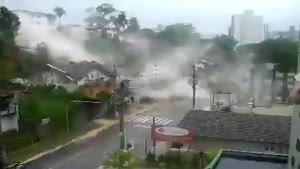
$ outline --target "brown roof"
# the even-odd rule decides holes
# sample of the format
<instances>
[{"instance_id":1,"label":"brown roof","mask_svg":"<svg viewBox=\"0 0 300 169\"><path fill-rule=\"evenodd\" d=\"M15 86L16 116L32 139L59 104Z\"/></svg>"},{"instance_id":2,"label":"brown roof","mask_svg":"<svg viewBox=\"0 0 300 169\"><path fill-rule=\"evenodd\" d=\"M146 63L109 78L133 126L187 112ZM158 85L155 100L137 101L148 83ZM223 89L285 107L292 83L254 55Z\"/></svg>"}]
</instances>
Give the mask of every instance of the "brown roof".
<instances>
[{"instance_id":1,"label":"brown roof","mask_svg":"<svg viewBox=\"0 0 300 169\"><path fill-rule=\"evenodd\" d=\"M232 140L237 140L258 142L271 143L289 144L289 138L291 122L291 117L287 116L281 116L269 115L238 113L209 111L195 110L187 113L187 114L180 123L178 127L189 127L193 128L196 137L207 137L223 139Z\"/></svg>"}]
</instances>

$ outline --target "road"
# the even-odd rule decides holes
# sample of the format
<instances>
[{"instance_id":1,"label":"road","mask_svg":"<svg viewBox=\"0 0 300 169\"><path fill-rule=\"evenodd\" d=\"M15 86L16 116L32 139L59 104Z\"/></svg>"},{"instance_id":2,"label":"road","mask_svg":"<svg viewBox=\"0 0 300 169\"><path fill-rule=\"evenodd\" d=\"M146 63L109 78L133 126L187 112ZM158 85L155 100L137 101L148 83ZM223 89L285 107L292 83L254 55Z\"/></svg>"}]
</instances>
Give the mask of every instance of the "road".
<instances>
[{"instance_id":1,"label":"road","mask_svg":"<svg viewBox=\"0 0 300 169\"><path fill-rule=\"evenodd\" d=\"M107 154L119 148L119 126L116 125L102 132L97 136L82 143L75 144L68 146L53 153L37 160L28 165L25 169L95 169L99 167L102 161L106 159ZM172 126L176 126L186 113L191 107L191 101L186 99L181 101L168 101L164 100L154 104L152 108L149 110L139 114L134 114L137 112L130 112L125 118L125 131L127 140L133 140L135 145L132 151L140 157L144 155L145 143L145 138L150 135L150 127L153 117L156 117L157 124Z\"/></svg>"}]
</instances>

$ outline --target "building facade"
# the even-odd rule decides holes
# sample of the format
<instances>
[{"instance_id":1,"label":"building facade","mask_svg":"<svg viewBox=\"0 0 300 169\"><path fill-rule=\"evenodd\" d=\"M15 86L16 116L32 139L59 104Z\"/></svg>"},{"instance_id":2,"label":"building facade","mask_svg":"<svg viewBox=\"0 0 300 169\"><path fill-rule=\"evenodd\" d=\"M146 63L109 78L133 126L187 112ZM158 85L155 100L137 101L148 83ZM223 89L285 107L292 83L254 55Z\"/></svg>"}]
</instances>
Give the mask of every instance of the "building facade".
<instances>
[{"instance_id":1,"label":"building facade","mask_svg":"<svg viewBox=\"0 0 300 169\"><path fill-rule=\"evenodd\" d=\"M235 39L237 40L240 45L242 45L254 43L258 43L264 40L265 36L264 25L263 17L261 16L255 15L254 11L250 10L247 10L243 12L245 13L233 15L232 18L229 34Z\"/></svg>"},{"instance_id":2,"label":"building facade","mask_svg":"<svg viewBox=\"0 0 300 169\"><path fill-rule=\"evenodd\" d=\"M15 94L8 94L2 95L1 93L0 98L0 133L2 133L13 130L17 130L19 129L18 122L18 117L19 119L18 112L17 95Z\"/></svg>"},{"instance_id":3,"label":"building facade","mask_svg":"<svg viewBox=\"0 0 300 169\"><path fill-rule=\"evenodd\" d=\"M300 105L295 105L294 107L292 119L291 133L290 140L289 158L288 169L296 169L300 168L300 131Z\"/></svg>"},{"instance_id":4,"label":"building facade","mask_svg":"<svg viewBox=\"0 0 300 169\"><path fill-rule=\"evenodd\" d=\"M242 151L246 151L268 153L288 154L290 127L290 123L291 119L290 116L269 115L250 113L240 113L216 111L193 110L193 111L188 112L179 125L179 127L186 128L190 128L193 132L195 141L191 144L189 148L196 151L218 152L221 149L228 149Z\"/></svg>"}]
</instances>

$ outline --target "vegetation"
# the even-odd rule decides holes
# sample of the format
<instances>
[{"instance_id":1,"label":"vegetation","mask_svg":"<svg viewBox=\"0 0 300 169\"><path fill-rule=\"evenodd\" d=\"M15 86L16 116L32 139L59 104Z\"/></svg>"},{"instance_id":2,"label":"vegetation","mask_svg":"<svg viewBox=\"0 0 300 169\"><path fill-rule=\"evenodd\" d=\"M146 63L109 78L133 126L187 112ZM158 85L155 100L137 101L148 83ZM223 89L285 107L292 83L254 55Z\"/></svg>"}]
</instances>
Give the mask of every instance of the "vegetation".
<instances>
[{"instance_id":1,"label":"vegetation","mask_svg":"<svg viewBox=\"0 0 300 169\"><path fill-rule=\"evenodd\" d=\"M66 11L61 7L57 7L53 9L54 13L59 17L59 27L61 24L62 17L66 14Z\"/></svg>"},{"instance_id":2,"label":"vegetation","mask_svg":"<svg viewBox=\"0 0 300 169\"><path fill-rule=\"evenodd\" d=\"M134 155L130 152L124 151L116 151L109 155L108 159L105 161L104 161L103 165L105 169L139 169L141 165L141 161Z\"/></svg>"},{"instance_id":3,"label":"vegetation","mask_svg":"<svg viewBox=\"0 0 300 169\"><path fill-rule=\"evenodd\" d=\"M184 154L185 153L179 154L174 152L170 152L164 155L160 155L156 161L154 154L150 153L148 153L145 160L148 167L158 168L173 169L203 169L213 160L214 156L214 155L202 152L196 153L190 158L188 155Z\"/></svg>"},{"instance_id":4,"label":"vegetation","mask_svg":"<svg viewBox=\"0 0 300 169\"><path fill-rule=\"evenodd\" d=\"M195 29L192 24L178 23L176 24L170 25L168 26L163 30L157 34L157 37L164 40L168 41L171 45L176 46L181 46L186 45L190 42L194 40L200 40L200 35L197 33L196 33Z\"/></svg>"}]
</instances>

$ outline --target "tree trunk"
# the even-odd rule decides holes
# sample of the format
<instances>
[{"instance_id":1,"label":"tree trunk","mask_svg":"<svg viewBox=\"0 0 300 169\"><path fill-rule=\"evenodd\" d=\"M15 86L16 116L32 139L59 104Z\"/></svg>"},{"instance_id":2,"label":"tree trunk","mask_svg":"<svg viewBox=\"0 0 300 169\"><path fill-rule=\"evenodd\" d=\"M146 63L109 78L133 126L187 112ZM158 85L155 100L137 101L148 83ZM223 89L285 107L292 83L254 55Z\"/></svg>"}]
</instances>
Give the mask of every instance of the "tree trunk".
<instances>
[{"instance_id":1,"label":"tree trunk","mask_svg":"<svg viewBox=\"0 0 300 169\"><path fill-rule=\"evenodd\" d=\"M59 18L59 26L61 26L61 22L62 18L60 16Z\"/></svg>"}]
</instances>

